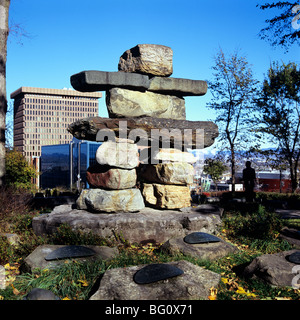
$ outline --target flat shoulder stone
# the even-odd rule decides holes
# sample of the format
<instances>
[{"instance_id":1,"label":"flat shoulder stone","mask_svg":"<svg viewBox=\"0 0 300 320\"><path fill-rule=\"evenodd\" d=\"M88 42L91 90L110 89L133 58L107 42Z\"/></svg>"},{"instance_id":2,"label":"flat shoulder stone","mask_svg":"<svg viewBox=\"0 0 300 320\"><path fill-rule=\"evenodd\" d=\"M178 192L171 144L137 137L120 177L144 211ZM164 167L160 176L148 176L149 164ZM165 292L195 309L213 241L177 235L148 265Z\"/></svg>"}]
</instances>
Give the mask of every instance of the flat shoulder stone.
<instances>
[{"instance_id":1,"label":"flat shoulder stone","mask_svg":"<svg viewBox=\"0 0 300 320\"><path fill-rule=\"evenodd\" d=\"M83 71L79 73L75 74L71 76L71 84L74 89L82 92L105 91L110 89L113 87L117 87L144 91L148 89L150 84L149 77L145 75L132 73L118 72L108 72L91 70L89 71Z\"/></svg>"},{"instance_id":2,"label":"flat shoulder stone","mask_svg":"<svg viewBox=\"0 0 300 320\"><path fill-rule=\"evenodd\" d=\"M151 91L166 94L181 96L201 96L206 94L208 86L206 81L200 80L193 80L180 78L164 77L153 77L150 81L150 86L148 90Z\"/></svg>"},{"instance_id":3,"label":"flat shoulder stone","mask_svg":"<svg viewBox=\"0 0 300 320\"><path fill-rule=\"evenodd\" d=\"M114 119L98 117L92 117L88 118L80 119L69 125L68 130L72 135L78 139L81 139L95 141L103 141L103 131L108 129L118 137L124 132L123 125L124 123L126 128L125 135L129 132L128 138L131 138L131 130L136 129L142 129L144 132L140 136L142 143L148 144L148 142L158 142L165 139L170 142L170 148L179 144L188 148L201 149L209 146L213 144L215 139L219 134L217 125L210 121L194 121L158 118L149 117L123 118L118 118ZM188 137L185 137L186 132Z\"/></svg>"}]
</instances>

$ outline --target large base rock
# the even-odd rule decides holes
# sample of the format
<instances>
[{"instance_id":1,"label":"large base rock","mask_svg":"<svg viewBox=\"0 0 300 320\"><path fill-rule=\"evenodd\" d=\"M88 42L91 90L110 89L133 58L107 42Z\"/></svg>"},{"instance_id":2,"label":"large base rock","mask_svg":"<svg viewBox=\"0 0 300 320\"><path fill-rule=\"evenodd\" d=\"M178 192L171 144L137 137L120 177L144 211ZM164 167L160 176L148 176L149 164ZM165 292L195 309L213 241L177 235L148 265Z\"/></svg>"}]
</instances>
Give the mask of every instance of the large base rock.
<instances>
[{"instance_id":1,"label":"large base rock","mask_svg":"<svg viewBox=\"0 0 300 320\"><path fill-rule=\"evenodd\" d=\"M64 263L67 259L55 260L49 261L45 260L45 257L55 250L64 247L64 245L41 245L36 248L32 253L25 258L24 262L21 267L23 272L33 272L35 268L44 269L52 269ZM116 248L112 248L105 246L96 246L86 245L85 247L91 248L97 253L93 256L88 257L74 258L74 259L81 262L92 261L96 259L102 259L104 260L111 259L120 252Z\"/></svg>"},{"instance_id":2,"label":"large base rock","mask_svg":"<svg viewBox=\"0 0 300 320\"><path fill-rule=\"evenodd\" d=\"M158 210L150 208L145 208L137 213L96 214L81 210L72 209L71 205L63 205L55 208L51 213L38 216L33 218L32 224L34 232L38 235L50 234L54 233L61 224L67 224L74 230L80 230L84 232L91 232L105 238L114 239L116 235L120 235L130 242L143 242L150 241L158 243L163 243L172 238L183 237L189 233L195 231L211 233L215 233L218 226L221 222L220 216L221 212L218 207L204 205L203 210L201 205L196 208L186 208L182 211L162 210Z\"/></svg>"},{"instance_id":3,"label":"large base rock","mask_svg":"<svg viewBox=\"0 0 300 320\"><path fill-rule=\"evenodd\" d=\"M287 257L298 250L291 250L289 251L285 251L274 254L265 254L256 258L245 268L244 273L245 277L257 278L261 279L270 284L276 286L284 287L285 286L292 286L292 282L296 275L292 269L299 265L292 263L287 260Z\"/></svg>"},{"instance_id":4,"label":"large base rock","mask_svg":"<svg viewBox=\"0 0 300 320\"><path fill-rule=\"evenodd\" d=\"M79 197L76 202L77 207L80 209L88 210L92 212L103 212L107 213L112 212L136 212L144 208L144 202L143 198L139 189L133 188L135 189L114 190L92 189L86 189L82 191Z\"/></svg>"},{"instance_id":5,"label":"large base rock","mask_svg":"<svg viewBox=\"0 0 300 320\"><path fill-rule=\"evenodd\" d=\"M117 268L106 271L100 283L100 286L97 292L91 296L90 300L197 300L202 299L207 300L210 293L210 288L217 286L220 280L220 275L211 271L202 268L186 261L178 261L168 263L184 271L182 275L164 280L148 284L136 284L133 280L134 274L144 266L142 265L124 268Z\"/></svg>"},{"instance_id":6,"label":"large base rock","mask_svg":"<svg viewBox=\"0 0 300 320\"><path fill-rule=\"evenodd\" d=\"M237 248L230 244L222 240L219 242L206 243L196 244L189 244L185 242L182 237L181 238L171 239L167 241L167 242L163 244L162 249L170 254L182 253L187 256L193 256L199 259L212 261L221 258L238 250Z\"/></svg>"}]
</instances>

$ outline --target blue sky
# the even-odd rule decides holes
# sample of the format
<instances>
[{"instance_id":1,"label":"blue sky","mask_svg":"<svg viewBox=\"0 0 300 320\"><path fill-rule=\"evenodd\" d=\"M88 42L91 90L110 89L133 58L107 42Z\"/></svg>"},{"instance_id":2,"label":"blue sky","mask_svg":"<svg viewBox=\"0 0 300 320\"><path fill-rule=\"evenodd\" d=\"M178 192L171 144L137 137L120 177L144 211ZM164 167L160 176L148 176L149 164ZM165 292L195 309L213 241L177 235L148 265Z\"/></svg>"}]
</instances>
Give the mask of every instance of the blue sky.
<instances>
[{"instance_id":1,"label":"blue sky","mask_svg":"<svg viewBox=\"0 0 300 320\"><path fill-rule=\"evenodd\" d=\"M9 37L7 63L7 95L22 86L28 86L46 88L59 88L70 87L70 75L85 70L117 71L119 58L124 51L140 43L162 44L173 48L173 77L201 80L212 80L213 58L220 46L225 53L231 53L239 48L242 55L246 56L249 63L252 64L255 77L261 82L271 62L277 60L286 62L294 61L300 65L300 46L293 45L287 54L280 48L272 48L268 42L259 39L258 33L265 25L264 21L274 15L276 11L263 11L255 6L266 2L257 0L217 0L213 1L203 0L132 0L128 1L114 0L11 0L10 19L14 24L20 24L31 37L22 39L22 46L16 37ZM207 109L206 104L211 98L209 91L204 97L186 97L186 106L187 120L203 120L214 119L215 115L212 111ZM104 99L100 99L100 116L108 117Z\"/></svg>"}]
</instances>

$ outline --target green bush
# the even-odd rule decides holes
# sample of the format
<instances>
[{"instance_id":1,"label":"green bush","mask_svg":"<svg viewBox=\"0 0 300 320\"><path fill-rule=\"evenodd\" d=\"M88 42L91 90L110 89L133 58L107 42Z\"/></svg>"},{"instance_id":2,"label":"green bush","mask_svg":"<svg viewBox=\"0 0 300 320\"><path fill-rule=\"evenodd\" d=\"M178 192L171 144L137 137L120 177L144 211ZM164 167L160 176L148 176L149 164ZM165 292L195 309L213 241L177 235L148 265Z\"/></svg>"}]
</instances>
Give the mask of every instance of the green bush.
<instances>
[{"instance_id":1,"label":"green bush","mask_svg":"<svg viewBox=\"0 0 300 320\"><path fill-rule=\"evenodd\" d=\"M264 253L276 252L280 250L288 250L292 247L286 241L278 238L280 232L283 226L283 221L273 212L269 212L263 206L259 205L258 210L250 214L244 215L240 213L234 214L226 214L222 222L228 238L233 240L239 243L248 244L252 250L254 249Z\"/></svg>"},{"instance_id":2,"label":"green bush","mask_svg":"<svg viewBox=\"0 0 300 320\"><path fill-rule=\"evenodd\" d=\"M264 192L257 192L256 194L256 198L258 202L264 203L267 201L280 201L285 202L290 209L300 209L300 194L288 193L265 192Z\"/></svg>"},{"instance_id":3,"label":"green bush","mask_svg":"<svg viewBox=\"0 0 300 320\"><path fill-rule=\"evenodd\" d=\"M8 186L15 186L13 187L29 190L34 190L35 186L32 183L32 179L37 177L37 173L34 167L28 163L24 155L20 152L14 149L6 149L5 164L6 170L5 181Z\"/></svg>"},{"instance_id":4,"label":"green bush","mask_svg":"<svg viewBox=\"0 0 300 320\"><path fill-rule=\"evenodd\" d=\"M257 211L250 214L244 215L238 214L233 217L222 219L225 226L233 236L244 236L252 238L261 239L273 239L275 234L276 235L279 233L283 226L281 219L275 213L266 211L265 207L259 205Z\"/></svg>"},{"instance_id":5,"label":"green bush","mask_svg":"<svg viewBox=\"0 0 300 320\"><path fill-rule=\"evenodd\" d=\"M7 263L12 255L12 247L9 243L6 237L0 235L0 265L3 265Z\"/></svg>"}]
</instances>

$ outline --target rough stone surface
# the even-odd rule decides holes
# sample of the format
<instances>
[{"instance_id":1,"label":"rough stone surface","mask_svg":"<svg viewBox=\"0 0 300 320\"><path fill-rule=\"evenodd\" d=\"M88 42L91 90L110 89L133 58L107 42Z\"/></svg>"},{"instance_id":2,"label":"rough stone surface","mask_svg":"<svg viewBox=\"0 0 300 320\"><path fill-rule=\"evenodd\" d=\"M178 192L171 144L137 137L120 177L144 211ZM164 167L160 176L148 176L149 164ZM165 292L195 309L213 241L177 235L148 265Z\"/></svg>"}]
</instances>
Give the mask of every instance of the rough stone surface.
<instances>
[{"instance_id":1,"label":"rough stone surface","mask_svg":"<svg viewBox=\"0 0 300 320\"><path fill-rule=\"evenodd\" d=\"M136 185L136 181L137 177L135 169L128 169L112 168L108 166L104 166L96 164L96 165L89 167L87 171L87 181L92 188L98 188L111 189L115 190L132 188Z\"/></svg>"},{"instance_id":2,"label":"rough stone surface","mask_svg":"<svg viewBox=\"0 0 300 320\"><path fill-rule=\"evenodd\" d=\"M51 213L41 215L33 218L32 224L34 232L38 235L42 235L55 233L60 225L64 223L70 226L74 230L80 230L84 232L91 232L104 238L115 239L115 235L121 235L127 240L132 243L137 242L152 241L158 243L163 243L172 238L182 237L194 231L200 231L210 233L215 233L217 228L221 222L220 216L221 212L219 208L214 206L201 205L196 208L186 208L179 210L159 210L151 208L145 208L136 213L96 214L83 210L72 209L71 205L62 205L54 208Z\"/></svg>"},{"instance_id":3,"label":"rough stone surface","mask_svg":"<svg viewBox=\"0 0 300 320\"><path fill-rule=\"evenodd\" d=\"M6 237L7 241L12 245L14 246L18 246L20 243L20 239L18 235L17 234L7 233L0 233L0 236L5 237Z\"/></svg>"},{"instance_id":4,"label":"rough stone surface","mask_svg":"<svg viewBox=\"0 0 300 320\"><path fill-rule=\"evenodd\" d=\"M111 269L106 272L101 280L99 288L97 292L91 296L90 300L191 300L208 299L210 292L210 288L217 287L221 276L218 274L195 265L186 261L169 262L169 264L175 266L185 272L180 276L164 280L149 284L137 284L133 281L133 277L136 272L141 269L144 265L122 268Z\"/></svg>"},{"instance_id":5,"label":"rough stone surface","mask_svg":"<svg viewBox=\"0 0 300 320\"><path fill-rule=\"evenodd\" d=\"M55 295L52 291L44 289L38 288L34 288L25 296L23 300L60 300L60 298Z\"/></svg>"},{"instance_id":6,"label":"rough stone surface","mask_svg":"<svg viewBox=\"0 0 300 320\"><path fill-rule=\"evenodd\" d=\"M116 118L116 119L96 117L89 117L91 118L80 119L69 125L68 130L74 137L81 140L104 141L99 138L99 131L108 131L117 137L126 138L135 140L133 136L137 131L136 129L141 129L148 136L144 138L142 135L141 138L140 145L149 145L163 140L163 138L170 139L170 146L171 148L179 143L181 146L186 148L201 149L211 146L218 135L218 129L217 125L209 121L193 121L169 119L149 117L129 118ZM191 138L189 141L189 134L191 134ZM183 138L188 137L188 139Z\"/></svg>"},{"instance_id":7,"label":"rough stone surface","mask_svg":"<svg viewBox=\"0 0 300 320\"><path fill-rule=\"evenodd\" d=\"M180 96L201 96L206 94L207 90L207 82L200 80L194 80L178 78L153 77L150 81L150 86L148 90L151 91L160 93L173 95Z\"/></svg>"},{"instance_id":8,"label":"rough stone surface","mask_svg":"<svg viewBox=\"0 0 300 320\"><path fill-rule=\"evenodd\" d=\"M290 251L285 251L274 254L265 254L254 259L244 270L244 274L246 277L257 278L261 279L268 283L272 285L281 287L288 286L292 287L292 281L296 274L291 270L296 266L300 266L290 262L287 259L288 256L297 251L298 250L288 250Z\"/></svg>"},{"instance_id":9,"label":"rough stone surface","mask_svg":"<svg viewBox=\"0 0 300 320\"><path fill-rule=\"evenodd\" d=\"M178 209L188 207L191 205L191 200L190 191L188 186L169 185L157 184L151 184L143 183L143 189L142 194L144 198L146 204L162 209Z\"/></svg>"},{"instance_id":10,"label":"rough stone surface","mask_svg":"<svg viewBox=\"0 0 300 320\"><path fill-rule=\"evenodd\" d=\"M102 143L97 150L96 155L96 159L97 163L101 165L106 165L126 169L133 169L139 165L139 157L138 148L136 144L124 143L118 143L110 141Z\"/></svg>"},{"instance_id":11,"label":"rough stone surface","mask_svg":"<svg viewBox=\"0 0 300 320\"><path fill-rule=\"evenodd\" d=\"M183 98L180 98L173 95L167 95L150 92L149 91L143 92L119 88L114 88L106 92L106 103L109 115L110 118L123 117L136 117L145 116L161 118L168 118L180 120L186 120L185 106L185 102Z\"/></svg>"},{"instance_id":12,"label":"rough stone surface","mask_svg":"<svg viewBox=\"0 0 300 320\"><path fill-rule=\"evenodd\" d=\"M170 76L173 71L173 53L172 49L166 46L161 45L149 44L138 44L138 45L128 50L126 50L120 58L118 66L118 71L133 72L152 75L163 76Z\"/></svg>"},{"instance_id":13,"label":"rough stone surface","mask_svg":"<svg viewBox=\"0 0 300 320\"><path fill-rule=\"evenodd\" d=\"M206 243L196 244L189 244L184 241L182 237L179 238L171 239L164 243L161 249L170 254L182 253L182 254L196 257L196 258L200 259L213 261L213 260L221 258L238 250L237 248L230 244L222 240L219 242Z\"/></svg>"},{"instance_id":14,"label":"rough stone surface","mask_svg":"<svg viewBox=\"0 0 300 320\"><path fill-rule=\"evenodd\" d=\"M161 148L154 152L154 155L153 159L162 162L182 162L192 164L196 162L197 160L195 156L192 153L188 152L183 152L177 149L167 148Z\"/></svg>"},{"instance_id":15,"label":"rough stone surface","mask_svg":"<svg viewBox=\"0 0 300 320\"><path fill-rule=\"evenodd\" d=\"M86 189L82 191L79 197L76 202L77 208L87 210L93 212L103 212L107 213L124 212L136 212L144 208L144 202L143 198L139 189L135 188L131 189L115 190L93 189Z\"/></svg>"},{"instance_id":16,"label":"rough stone surface","mask_svg":"<svg viewBox=\"0 0 300 320\"><path fill-rule=\"evenodd\" d=\"M295 248L300 249L300 231L298 230L297 229L284 227L281 231L280 236L282 238L286 240L295 247Z\"/></svg>"},{"instance_id":17,"label":"rough stone surface","mask_svg":"<svg viewBox=\"0 0 300 320\"><path fill-rule=\"evenodd\" d=\"M33 272L35 268L44 269L51 269L56 267L63 263L69 259L55 260L49 261L45 260L45 257L55 250L64 247L64 245L50 245L41 245L36 248L33 252L24 259L24 263L21 267L22 271L27 272ZM86 245L86 247L90 248L96 252L95 256L76 258L75 260L83 262L88 261L92 261L96 259L100 259L107 260L112 258L119 253L117 248L112 248L105 246L94 246Z\"/></svg>"},{"instance_id":18,"label":"rough stone surface","mask_svg":"<svg viewBox=\"0 0 300 320\"><path fill-rule=\"evenodd\" d=\"M141 169L140 177L144 180L148 182L161 183L161 184L184 185L192 184L194 175L194 169L192 165L184 162L171 162L169 163L160 163L154 165L150 164L142 166Z\"/></svg>"},{"instance_id":19,"label":"rough stone surface","mask_svg":"<svg viewBox=\"0 0 300 320\"><path fill-rule=\"evenodd\" d=\"M74 89L82 92L105 91L113 87L125 88L138 90L145 91L150 85L149 77L144 75L131 73L117 72L108 72L91 70L89 71L83 71L79 73L72 75L70 80L72 85Z\"/></svg>"}]
</instances>

